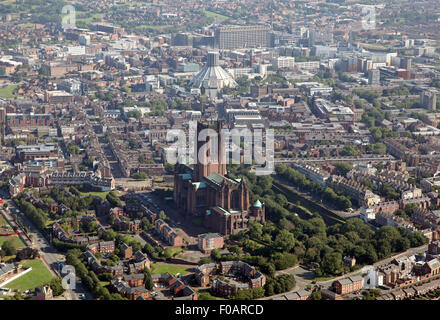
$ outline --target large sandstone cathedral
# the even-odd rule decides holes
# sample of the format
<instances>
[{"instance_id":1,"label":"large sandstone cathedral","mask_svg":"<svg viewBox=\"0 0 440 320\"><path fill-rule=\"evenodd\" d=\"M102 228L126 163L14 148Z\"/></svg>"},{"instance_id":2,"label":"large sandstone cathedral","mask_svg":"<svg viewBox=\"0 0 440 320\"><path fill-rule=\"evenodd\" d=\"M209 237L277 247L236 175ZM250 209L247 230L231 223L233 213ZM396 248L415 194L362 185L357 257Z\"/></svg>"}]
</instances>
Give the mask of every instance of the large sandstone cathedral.
<instances>
[{"instance_id":1,"label":"large sandstone cathedral","mask_svg":"<svg viewBox=\"0 0 440 320\"><path fill-rule=\"evenodd\" d=\"M176 165L176 173L174 179L174 200L177 208L181 210L186 217L194 217L198 216L202 217L205 226L213 231L227 235L236 233L247 228L250 221L265 222L265 209L263 204L258 199L254 204L250 205L248 188L244 179L234 179L227 176L225 161L220 161L225 156L225 144L220 133L222 126L221 122L214 122L207 124L197 123L197 138L200 131L207 128L214 129L218 136L218 151L214 158L208 164L207 161L198 161L192 168L188 166L180 164ZM197 156L201 148L206 160L210 155L210 150L203 149L203 145L208 142L197 142Z\"/></svg>"}]
</instances>

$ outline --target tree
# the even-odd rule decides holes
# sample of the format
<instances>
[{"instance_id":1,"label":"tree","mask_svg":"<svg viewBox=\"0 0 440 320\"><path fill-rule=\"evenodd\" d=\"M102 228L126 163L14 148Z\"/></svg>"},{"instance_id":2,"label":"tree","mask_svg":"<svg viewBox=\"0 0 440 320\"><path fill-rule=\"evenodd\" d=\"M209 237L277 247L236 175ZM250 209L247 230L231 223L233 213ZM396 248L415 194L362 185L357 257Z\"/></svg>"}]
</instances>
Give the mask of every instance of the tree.
<instances>
[{"instance_id":1,"label":"tree","mask_svg":"<svg viewBox=\"0 0 440 320\"><path fill-rule=\"evenodd\" d=\"M207 256L209 257L203 257L200 259L198 264L201 265L211 263L212 261L211 257Z\"/></svg>"},{"instance_id":2,"label":"tree","mask_svg":"<svg viewBox=\"0 0 440 320\"><path fill-rule=\"evenodd\" d=\"M264 296L264 292L265 292L263 287L257 287L252 289L252 299L256 299L263 298Z\"/></svg>"},{"instance_id":3,"label":"tree","mask_svg":"<svg viewBox=\"0 0 440 320\"><path fill-rule=\"evenodd\" d=\"M127 113L127 117L129 118L133 117L132 118L138 119L142 117L142 112L139 110L132 110Z\"/></svg>"},{"instance_id":4,"label":"tree","mask_svg":"<svg viewBox=\"0 0 440 320\"><path fill-rule=\"evenodd\" d=\"M276 237L274 242L274 246L277 250L284 251L289 251L293 248L295 244L295 240L293 234L290 232L286 230L281 230Z\"/></svg>"},{"instance_id":5,"label":"tree","mask_svg":"<svg viewBox=\"0 0 440 320\"><path fill-rule=\"evenodd\" d=\"M273 178L269 175L263 175L257 177L257 182L258 186L259 186L264 190L268 190L272 188Z\"/></svg>"},{"instance_id":6,"label":"tree","mask_svg":"<svg viewBox=\"0 0 440 320\"><path fill-rule=\"evenodd\" d=\"M327 274L337 274L341 273L343 265L342 256L340 252L332 252L332 253L325 255L322 261L321 265L321 269Z\"/></svg>"},{"instance_id":7,"label":"tree","mask_svg":"<svg viewBox=\"0 0 440 320\"><path fill-rule=\"evenodd\" d=\"M405 237L402 237L396 241L396 251L400 252L408 250L410 248L411 244L409 239Z\"/></svg>"},{"instance_id":8,"label":"tree","mask_svg":"<svg viewBox=\"0 0 440 320\"><path fill-rule=\"evenodd\" d=\"M259 223L254 221L250 221L249 224L248 233L251 238L255 239L259 239L262 237L263 233L263 226Z\"/></svg>"},{"instance_id":9,"label":"tree","mask_svg":"<svg viewBox=\"0 0 440 320\"><path fill-rule=\"evenodd\" d=\"M287 172L287 168L288 169L286 165L282 164L277 164L279 165L276 165L275 169L277 174L279 175L283 175Z\"/></svg>"},{"instance_id":10,"label":"tree","mask_svg":"<svg viewBox=\"0 0 440 320\"><path fill-rule=\"evenodd\" d=\"M14 245L13 244L12 240L8 240L4 242L2 246L2 250L5 252L6 256L10 256L18 254L17 253L17 251Z\"/></svg>"},{"instance_id":11,"label":"tree","mask_svg":"<svg viewBox=\"0 0 440 320\"><path fill-rule=\"evenodd\" d=\"M382 137L382 132L381 128L377 127L372 127L374 128L370 128L370 132L372 135L375 141L377 141L381 139Z\"/></svg>"},{"instance_id":12,"label":"tree","mask_svg":"<svg viewBox=\"0 0 440 320\"><path fill-rule=\"evenodd\" d=\"M141 220L142 224L142 228L144 231L148 231L148 230L152 229L153 226L152 225L149 220L145 217L144 216Z\"/></svg>"},{"instance_id":13,"label":"tree","mask_svg":"<svg viewBox=\"0 0 440 320\"><path fill-rule=\"evenodd\" d=\"M67 150L70 155L75 155L80 153L80 147L73 142L71 142L68 146Z\"/></svg>"},{"instance_id":14,"label":"tree","mask_svg":"<svg viewBox=\"0 0 440 320\"><path fill-rule=\"evenodd\" d=\"M221 257L221 254L219 250L217 249L213 249L211 252L211 258L215 261L219 261Z\"/></svg>"},{"instance_id":15,"label":"tree","mask_svg":"<svg viewBox=\"0 0 440 320\"><path fill-rule=\"evenodd\" d=\"M367 148L367 152L377 154L385 154L386 152L386 146L384 143L376 142L378 143L368 145Z\"/></svg>"},{"instance_id":16,"label":"tree","mask_svg":"<svg viewBox=\"0 0 440 320\"><path fill-rule=\"evenodd\" d=\"M352 145L345 145L343 148L342 152L341 150L341 155L346 156L356 156L360 155L360 152L356 146Z\"/></svg>"},{"instance_id":17,"label":"tree","mask_svg":"<svg viewBox=\"0 0 440 320\"><path fill-rule=\"evenodd\" d=\"M106 197L106 201L107 199L113 207L119 207L121 206L121 202L118 197L116 193L117 192L112 191L108 193Z\"/></svg>"},{"instance_id":18,"label":"tree","mask_svg":"<svg viewBox=\"0 0 440 320\"><path fill-rule=\"evenodd\" d=\"M56 277L52 279L50 283L50 288L52 289L54 297L55 296L59 296L65 292L64 288L63 288L61 279L57 277Z\"/></svg>"},{"instance_id":19,"label":"tree","mask_svg":"<svg viewBox=\"0 0 440 320\"><path fill-rule=\"evenodd\" d=\"M310 295L310 299L313 300L322 300L322 296L320 291L316 291L314 292Z\"/></svg>"},{"instance_id":20,"label":"tree","mask_svg":"<svg viewBox=\"0 0 440 320\"><path fill-rule=\"evenodd\" d=\"M87 232L94 232L96 229L98 225L96 222L92 221L88 223L87 226Z\"/></svg>"},{"instance_id":21,"label":"tree","mask_svg":"<svg viewBox=\"0 0 440 320\"><path fill-rule=\"evenodd\" d=\"M276 270L281 270L286 269L295 265L299 262L297 258L294 254L277 252L272 255L271 259L275 266Z\"/></svg>"},{"instance_id":22,"label":"tree","mask_svg":"<svg viewBox=\"0 0 440 320\"><path fill-rule=\"evenodd\" d=\"M122 297L119 293L111 293L111 300L127 300L127 299Z\"/></svg>"},{"instance_id":23,"label":"tree","mask_svg":"<svg viewBox=\"0 0 440 320\"><path fill-rule=\"evenodd\" d=\"M144 271L144 276L145 288L148 290L153 290L154 286L154 283L151 276L150 270L147 268L145 268Z\"/></svg>"},{"instance_id":24,"label":"tree","mask_svg":"<svg viewBox=\"0 0 440 320\"><path fill-rule=\"evenodd\" d=\"M242 290L238 290L234 298L236 300L252 300L252 289L244 289Z\"/></svg>"},{"instance_id":25,"label":"tree","mask_svg":"<svg viewBox=\"0 0 440 320\"><path fill-rule=\"evenodd\" d=\"M411 216L416 208L417 208L417 204L413 203L408 203L410 204L406 204L404 208L405 214L409 216L410 218Z\"/></svg>"},{"instance_id":26,"label":"tree","mask_svg":"<svg viewBox=\"0 0 440 320\"><path fill-rule=\"evenodd\" d=\"M129 148L133 150L136 150L140 148L140 144L136 139L131 138L128 140L129 146Z\"/></svg>"},{"instance_id":27,"label":"tree","mask_svg":"<svg viewBox=\"0 0 440 320\"><path fill-rule=\"evenodd\" d=\"M419 231L414 231L409 234L408 238L410 242L410 246L413 247L417 247L427 243L428 242L428 238L427 238Z\"/></svg>"},{"instance_id":28,"label":"tree","mask_svg":"<svg viewBox=\"0 0 440 320\"><path fill-rule=\"evenodd\" d=\"M231 252L233 254L237 255L241 254L242 250L239 246L235 245L231 245L228 249L230 253Z\"/></svg>"},{"instance_id":29,"label":"tree","mask_svg":"<svg viewBox=\"0 0 440 320\"><path fill-rule=\"evenodd\" d=\"M269 278L265 286L265 291L267 296L272 290L273 294L277 294L285 292L292 290L295 285L295 279L293 275L289 274L284 274L277 276L274 278Z\"/></svg>"},{"instance_id":30,"label":"tree","mask_svg":"<svg viewBox=\"0 0 440 320\"><path fill-rule=\"evenodd\" d=\"M81 277L82 282L89 290L93 290L94 284L91 278L89 278L91 277L87 275L83 277Z\"/></svg>"},{"instance_id":31,"label":"tree","mask_svg":"<svg viewBox=\"0 0 440 320\"><path fill-rule=\"evenodd\" d=\"M167 218L167 217L164 211L162 210L160 210L159 215L159 219L164 220Z\"/></svg>"},{"instance_id":32,"label":"tree","mask_svg":"<svg viewBox=\"0 0 440 320\"><path fill-rule=\"evenodd\" d=\"M165 171L169 173L173 173L174 171L174 165L171 164L167 162L164 165L164 167Z\"/></svg>"},{"instance_id":33,"label":"tree","mask_svg":"<svg viewBox=\"0 0 440 320\"><path fill-rule=\"evenodd\" d=\"M148 175L144 172L137 172L133 174L132 175L131 177L136 180L146 180L148 179Z\"/></svg>"},{"instance_id":34,"label":"tree","mask_svg":"<svg viewBox=\"0 0 440 320\"><path fill-rule=\"evenodd\" d=\"M29 247L27 247L17 251L16 258L18 260L33 259L38 256L39 256L38 250L37 249L33 249Z\"/></svg>"},{"instance_id":35,"label":"tree","mask_svg":"<svg viewBox=\"0 0 440 320\"><path fill-rule=\"evenodd\" d=\"M288 201L285 195L281 194L277 194L276 197L276 202L280 205L284 207L287 206L288 202Z\"/></svg>"},{"instance_id":36,"label":"tree","mask_svg":"<svg viewBox=\"0 0 440 320\"><path fill-rule=\"evenodd\" d=\"M370 178L365 178L362 180L362 184L367 188L371 190L373 190L374 186L374 185Z\"/></svg>"},{"instance_id":37,"label":"tree","mask_svg":"<svg viewBox=\"0 0 440 320\"><path fill-rule=\"evenodd\" d=\"M109 290L107 288L103 287L100 285L98 285L95 291L98 297L102 298L104 300L111 300L111 296Z\"/></svg>"},{"instance_id":38,"label":"tree","mask_svg":"<svg viewBox=\"0 0 440 320\"><path fill-rule=\"evenodd\" d=\"M378 261L379 260L378 257L377 253L375 249L372 245L368 245L365 249L365 254L363 254L360 258L360 262L367 264L372 264Z\"/></svg>"},{"instance_id":39,"label":"tree","mask_svg":"<svg viewBox=\"0 0 440 320\"><path fill-rule=\"evenodd\" d=\"M117 235L115 231L113 229L109 229L105 232L104 237L104 239L107 241L114 241L116 239L116 235Z\"/></svg>"},{"instance_id":40,"label":"tree","mask_svg":"<svg viewBox=\"0 0 440 320\"><path fill-rule=\"evenodd\" d=\"M337 162L333 164L337 170L339 175L344 176L346 176L347 173L353 169L353 165L349 163L345 162Z\"/></svg>"},{"instance_id":41,"label":"tree","mask_svg":"<svg viewBox=\"0 0 440 320\"><path fill-rule=\"evenodd\" d=\"M380 192L384 197L389 198L396 200L400 198L400 197L399 193L395 191L395 190L391 185L387 184L383 184L380 189Z\"/></svg>"},{"instance_id":42,"label":"tree","mask_svg":"<svg viewBox=\"0 0 440 320\"><path fill-rule=\"evenodd\" d=\"M69 188L69 191L73 194L77 196L80 196L81 194L80 192L76 187L72 186Z\"/></svg>"}]
</instances>

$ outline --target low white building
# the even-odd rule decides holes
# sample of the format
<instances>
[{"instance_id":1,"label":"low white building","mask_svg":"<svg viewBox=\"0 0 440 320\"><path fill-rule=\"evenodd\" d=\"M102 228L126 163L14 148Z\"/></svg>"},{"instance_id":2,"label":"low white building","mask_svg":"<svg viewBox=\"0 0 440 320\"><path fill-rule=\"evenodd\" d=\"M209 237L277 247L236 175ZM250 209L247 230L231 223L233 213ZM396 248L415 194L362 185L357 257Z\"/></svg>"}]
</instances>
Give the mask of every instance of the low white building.
<instances>
[{"instance_id":1,"label":"low white building","mask_svg":"<svg viewBox=\"0 0 440 320\"><path fill-rule=\"evenodd\" d=\"M360 215L362 219L366 222L368 222L376 219L376 213L374 209L370 207L366 207L362 206L360 209Z\"/></svg>"}]
</instances>

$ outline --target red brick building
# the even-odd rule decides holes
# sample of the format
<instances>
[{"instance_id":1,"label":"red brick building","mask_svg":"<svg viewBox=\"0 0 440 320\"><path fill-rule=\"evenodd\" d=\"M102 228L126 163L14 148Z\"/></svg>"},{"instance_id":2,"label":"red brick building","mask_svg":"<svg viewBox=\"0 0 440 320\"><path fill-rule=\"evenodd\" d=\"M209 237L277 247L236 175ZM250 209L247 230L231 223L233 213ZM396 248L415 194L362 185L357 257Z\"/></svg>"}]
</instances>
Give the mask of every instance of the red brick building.
<instances>
[{"instance_id":1,"label":"red brick building","mask_svg":"<svg viewBox=\"0 0 440 320\"><path fill-rule=\"evenodd\" d=\"M144 274L132 274L128 275L124 275L122 278L130 287L134 287L143 286L144 284Z\"/></svg>"},{"instance_id":2,"label":"red brick building","mask_svg":"<svg viewBox=\"0 0 440 320\"><path fill-rule=\"evenodd\" d=\"M343 279L334 281L333 283L333 287L334 287L336 293L341 294L345 294L360 290L363 288L363 278L360 276L353 276L355 277L350 277Z\"/></svg>"},{"instance_id":3,"label":"red brick building","mask_svg":"<svg viewBox=\"0 0 440 320\"><path fill-rule=\"evenodd\" d=\"M130 300L144 299L148 299L150 296L150 292L145 288L143 278L143 274L137 275L125 275L121 278L112 279L111 284L112 290L120 294L124 297Z\"/></svg>"},{"instance_id":4,"label":"red brick building","mask_svg":"<svg viewBox=\"0 0 440 320\"><path fill-rule=\"evenodd\" d=\"M197 153L199 158L193 169L183 164L176 166L176 172L174 180L174 200L177 207L187 216L202 216L206 227L225 235L234 234L242 230L247 229L249 221L265 222L265 206L260 202L250 205L248 188L244 179L236 179L226 176L226 149L224 138L221 133L222 127L222 122L207 124L197 123L197 137L201 136L201 131L207 129L214 130L218 136L217 148L215 153L216 159L209 159L211 150L205 146L206 141L197 141ZM210 145L214 149L215 143Z\"/></svg>"},{"instance_id":5,"label":"red brick building","mask_svg":"<svg viewBox=\"0 0 440 320\"><path fill-rule=\"evenodd\" d=\"M123 259L129 259L131 258L133 254L133 250L131 246L128 246L124 243L121 247L121 252Z\"/></svg>"},{"instance_id":6,"label":"red brick building","mask_svg":"<svg viewBox=\"0 0 440 320\"><path fill-rule=\"evenodd\" d=\"M163 239L170 245L174 247L179 247L183 246L183 239L179 234L178 236L177 232L161 219L159 219L155 221L155 229L156 231L161 237Z\"/></svg>"},{"instance_id":7,"label":"red brick building","mask_svg":"<svg viewBox=\"0 0 440 320\"><path fill-rule=\"evenodd\" d=\"M440 274L440 261L437 259L432 259L432 260L425 262L424 266L423 264L422 270L423 274L430 276L430 277L433 276Z\"/></svg>"},{"instance_id":8,"label":"red brick building","mask_svg":"<svg viewBox=\"0 0 440 320\"><path fill-rule=\"evenodd\" d=\"M208 233L204 234L200 234L198 237L198 249L205 253L209 253L214 249L221 249L224 245L224 237L217 233Z\"/></svg>"},{"instance_id":9,"label":"red brick building","mask_svg":"<svg viewBox=\"0 0 440 320\"><path fill-rule=\"evenodd\" d=\"M172 295L169 299L172 300L198 300L198 293L189 286L184 284L181 280L167 273L164 274L153 274L152 277L153 283L160 288L167 288L171 291Z\"/></svg>"},{"instance_id":10,"label":"red brick building","mask_svg":"<svg viewBox=\"0 0 440 320\"><path fill-rule=\"evenodd\" d=\"M239 261L225 261L217 265L214 263L202 265L197 268L195 275L196 280L201 287L207 287L212 280L212 286L215 291L221 295L226 296L234 296L239 290L255 288L264 286L266 282L266 277L259 271L245 262ZM217 276L231 277L240 280L240 282L234 281L229 281Z\"/></svg>"}]
</instances>

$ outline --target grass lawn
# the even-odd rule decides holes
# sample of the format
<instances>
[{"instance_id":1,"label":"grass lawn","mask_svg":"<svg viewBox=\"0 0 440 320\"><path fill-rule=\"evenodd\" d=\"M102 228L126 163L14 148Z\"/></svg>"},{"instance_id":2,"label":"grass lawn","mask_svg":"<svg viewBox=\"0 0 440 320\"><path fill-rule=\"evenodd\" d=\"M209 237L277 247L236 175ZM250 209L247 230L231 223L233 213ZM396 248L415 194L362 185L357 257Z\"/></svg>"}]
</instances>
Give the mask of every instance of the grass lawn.
<instances>
[{"instance_id":1,"label":"grass lawn","mask_svg":"<svg viewBox=\"0 0 440 320\"><path fill-rule=\"evenodd\" d=\"M160 30L165 29L171 27L173 27L173 25L138 25L134 28L137 29L145 29Z\"/></svg>"},{"instance_id":2,"label":"grass lawn","mask_svg":"<svg viewBox=\"0 0 440 320\"><path fill-rule=\"evenodd\" d=\"M181 248L169 248L171 253L171 256L174 256L182 252L184 250Z\"/></svg>"},{"instance_id":3,"label":"grass lawn","mask_svg":"<svg viewBox=\"0 0 440 320\"><path fill-rule=\"evenodd\" d=\"M12 244L13 244L15 248L22 248L26 246L20 238L16 235L12 236L0 236L0 246L2 246L4 242L9 241L7 240L12 240Z\"/></svg>"},{"instance_id":4,"label":"grass lawn","mask_svg":"<svg viewBox=\"0 0 440 320\"><path fill-rule=\"evenodd\" d=\"M228 19L230 17L223 15L210 11L206 10L205 9L204 13L206 17L211 17L224 20Z\"/></svg>"},{"instance_id":5,"label":"grass lawn","mask_svg":"<svg viewBox=\"0 0 440 320\"><path fill-rule=\"evenodd\" d=\"M368 49L380 51L386 51L388 48L385 46L378 44L362 44L362 46L366 49Z\"/></svg>"},{"instance_id":6,"label":"grass lawn","mask_svg":"<svg viewBox=\"0 0 440 320\"><path fill-rule=\"evenodd\" d=\"M104 15L103 13L99 13L93 14L89 12L79 11L77 11L78 18L77 16L76 20L77 22L81 22L86 24L89 25L95 22L100 22Z\"/></svg>"},{"instance_id":7,"label":"grass lawn","mask_svg":"<svg viewBox=\"0 0 440 320\"><path fill-rule=\"evenodd\" d=\"M226 300L225 298L214 296L208 291L210 290L204 289L198 291L198 300Z\"/></svg>"},{"instance_id":8,"label":"grass lawn","mask_svg":"<svg viewBox=\"0 0 440 320\"><path fill-rule=\"evenodd\" d=\"M107 195L110 192L106 191L108 192L89 192L83 193L85 192L81 192L79 193L83 196L89 196L87 195L102 197L100 198L105 199Z\"/></svg>"},{"instance_id":9,"label":"grass lawn","mask_svg":"<svg viewBox=\"0 0 440 320\"><path fill-rule=\"evenodd\" d=\"M185 275L189 272L191 268L183 267L184 266L168 265L162 264L160 265L156 264L152 264L152 274L157 274L170 273L171 275L175 275L179 273L183 275Z\"/></svg>"},{"instance_id":10,"label":"grass lawn","mask_svg":"<svg viewBox=\"0 0 440 320\"><path fill-rule=\"evenodd\" d=\"M131 1L127 4L124 4L120 6L125 6L129 5L131 7L136 6L140 7L155 6L164 6L164 3L160 3L160 2L153 3L138 1Z\"/></svg>"},{"instance_id":11,"label":"grass lawn","mask_svg":"<svg viewBox=\"0 0 440 320\"><path fill-rule=\"evenodd\" d=\"M333 279L335 277L327 276L322 276L320 277L315 277L313 280L318 282L323 281L325 281Z\"/></svg>"},{"instance_id":12,"label":"grass lawn","mask_svg":"<svg viewBox=\"0 0 440 320\"><path fill-rule=\"evenodd\" d=\"M32 271L9 283L6 287L13 289L19 289L23 291L29 289L33 289L40 286L44 285L50 282L53 276L40 259L33 259L35 260L30 260L23 263L24 266L33 267Z\"/></svg>"},{"instance_id":13,"label":"grass lawn","mask_svg":"<svg viewBox=\"0 0 440 320\"><path fill-rule=\"evenodd\" d=\"M100 281L100 284L104 287L105 287L111 283L108 281Z\"/></svg>"},{"instance_id":14,"label":"grass lawn","mask_svg":"<svg viewBox=\"0 0 440 320\"><path fill-rule=\"evenodd\" d=\"M13 260L17 257L14 255L10 255L12 256L6 256L2 258L2 263L7 263L14 262L11 260Z\"/></svg>"},{"instance_id":15,"label":"grass lawn","mask_svg":"<svg viewBox=\"0 0 440 320\"><path fill-rule=\"evenodd\" d=\"M4 218L3 215L0 214L0 226L4 226L8 224Z\"/></svg>"},{"instance_id":16,"label":"grass lawn","mask_svg":"<svg viewBox=\"0 0 440 320\"><path fill-rule=\"evenodd\" d=\"M20 86L17 84L14 85L11 85L0 87L0 97L3 98L12 98L16 96L16 95L13 94L13 90Z\"/></svg>"}]
</instances>

